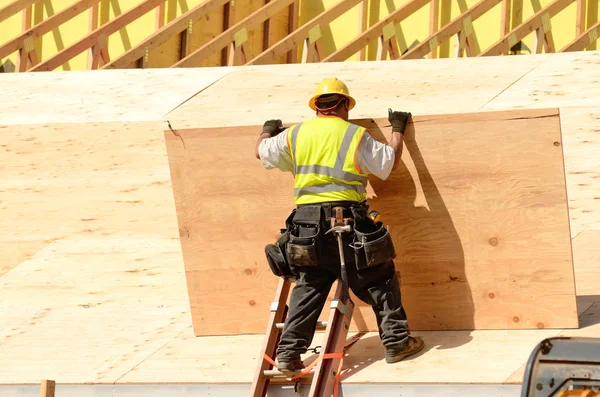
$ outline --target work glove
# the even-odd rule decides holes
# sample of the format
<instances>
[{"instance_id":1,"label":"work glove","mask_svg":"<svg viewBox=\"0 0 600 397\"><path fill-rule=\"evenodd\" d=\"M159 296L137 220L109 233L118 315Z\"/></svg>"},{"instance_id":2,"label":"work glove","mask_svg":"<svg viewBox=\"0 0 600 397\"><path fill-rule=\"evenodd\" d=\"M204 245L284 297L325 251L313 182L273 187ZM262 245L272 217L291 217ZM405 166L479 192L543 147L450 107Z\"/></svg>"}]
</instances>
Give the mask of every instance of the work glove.
<instances>
[{"instance_id":1,"label":"work glove","mask_svg":"<svg viewBox=\"0 0 600 397\"><path fill-rule=\"evenodd\" d=\"M404 134L405 129L408 122L411 116L411 112L392 111L391 107L388 111L388 119L392 127L392 132L399 132Z\"/></svg>"},{"instance_id":2,"label":"work glove","mask_svg":"<svg viewBox=\"0 0 600 397\"><path fill-rule=\"evenodd\" d=\"M265 122L263 126L262 133L267 133L272 137L276 136L284 130L286 128L282 126L282 121L280 120L276 120L272 119L274 120L269 120Z\"/></svg>"}]
</instances>

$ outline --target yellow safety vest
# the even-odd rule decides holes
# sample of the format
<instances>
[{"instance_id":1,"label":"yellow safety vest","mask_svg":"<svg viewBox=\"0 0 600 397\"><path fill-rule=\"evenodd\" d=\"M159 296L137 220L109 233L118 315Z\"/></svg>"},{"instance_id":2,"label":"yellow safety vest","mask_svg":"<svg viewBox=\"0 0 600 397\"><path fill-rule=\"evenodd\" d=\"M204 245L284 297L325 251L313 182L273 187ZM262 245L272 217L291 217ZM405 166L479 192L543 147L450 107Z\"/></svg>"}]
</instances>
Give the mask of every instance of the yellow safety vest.
<instances>
[{"instance_id":1,"label":"yellow safety vest","mask_svg":"<svg viewBox=\"0 0 600 397\"><path fill-rule=\"evenodd\" d=\"M366 198L367 174L362 173L356 164L356 151L366 129L333 116L320 116L303 123L290 126L287 132L287 139L294 165L295 180L294 185L295 205L337 201L350 201L363 202Z\"/></svg>"}]
</instances>

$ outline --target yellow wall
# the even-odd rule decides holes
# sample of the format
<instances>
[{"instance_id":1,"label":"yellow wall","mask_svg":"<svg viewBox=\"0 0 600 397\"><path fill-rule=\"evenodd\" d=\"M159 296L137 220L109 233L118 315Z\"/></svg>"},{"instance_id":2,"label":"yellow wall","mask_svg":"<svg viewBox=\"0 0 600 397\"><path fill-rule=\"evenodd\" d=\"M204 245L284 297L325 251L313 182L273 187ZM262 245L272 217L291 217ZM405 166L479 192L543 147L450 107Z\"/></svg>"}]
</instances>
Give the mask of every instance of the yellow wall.
<instances>
[{"instance_id":1,"label":"yellow wall","mask_svg":"<svg viewBox=\"0 0 600 397\"><path fill-rule=\"evenodd\" d=\"M85 36L88 32L89 15L86 11L36 41L36 47L42 60L46 59ZM152 11L109 38L109 52L113 58L130 48L154 31L156 11ZM359 5L354 8L335 21L328 27L323 27L324 45L327 54L343 45L356 36L359 28ZM404 51L415 42L423 41L429 34L429 6L427 5L397 26L396 32L400 50ZM501 5L499 4L490 11L474 22L474 26L478 44L481 50L485 49L500 38L500 21ZM552 19L552 29L557 51L575 38L575 18L576 6L573 0L573 4ZM140 0L100 0L100 22L103 23L139 4ZM368 25L373 24L410 0L369 0ZM75 3L75 0L42 0L34 6L33 21L37 23ZM459 15L463 10L476 4L478 0L440 0L440 26L448 22ZM513 12L513 27L517 25L541 8L548 4L553 0L512 0L517 4L522 3L522 7L517 6ZM340 0L303 0L300 9L300 23L304 23ZM0 46L21 33L21 13L0 23ZM167 0L167 21L174 19L184 11L197 5L204 0ZM83 52L58 70L78 70L85 69L87 65L87 54ZM599 1L589 0L587 26L590 26L600 18ZM238 21L245 15L263 4L265 0L246 0L246 5L237 11L236 17ZM457 41L454 37L442 44L439 50L439 56L443 57L454 56L454 47ZM199 26L211 24L211 32L222 23L215 18L208 18ZM6 69L10 69L10 63L16 63L16 54L12 54L8 59L1 60ZM529 53L532 45L533 33L524 40L527 49L521 53ZM375 59L376 46L373 42L368 49L368 59ZM8 4L13 0L0 0L0 8ZM593 49L599 48L597 43L588 48ZM195 27L194 32L200 31Z\"/></svg>"}]
</instances>

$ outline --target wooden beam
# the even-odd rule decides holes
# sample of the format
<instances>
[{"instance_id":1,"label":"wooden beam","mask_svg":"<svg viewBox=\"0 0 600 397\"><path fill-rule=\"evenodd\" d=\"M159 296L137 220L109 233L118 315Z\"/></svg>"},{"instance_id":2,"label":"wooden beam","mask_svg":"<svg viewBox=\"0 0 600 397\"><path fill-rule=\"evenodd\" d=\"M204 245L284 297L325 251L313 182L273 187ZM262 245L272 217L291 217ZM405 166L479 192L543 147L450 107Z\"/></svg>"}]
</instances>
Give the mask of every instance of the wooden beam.
<instances>
[{"instance_id":1,"label":"wooden beam","mask_svg":"<svg viewBox=\"0 0 600 397\"><path fill-rule=\"evenodd\" d=\"M302 56L302 63L315 62L320 62L324 54L324 50L321 39L322 37L322 32L319 24L310 30L308 36L304 41L304 46Z\"/></svg>"},{"instance_id":2,"label":"wooden beam","mask_svg":"<svg viewBox=\"0 0 600 397\"><path fill-rule=\"evenodd\" d=\"M542 49L545 47L546 53L555 52L555 48L552 34L551 29L551 23L549 14L544 14L542 17L542 23L536 30L533 43L533 54L538 54L542 53Z\"/></svg>"},{"instance_id":3,"label":"wooden beam","mask_svg":"<svg viewBox=\"0 0 600 397\"><path fill-rule=\"evenodd\" d=\"M229 29L229 27L233 26L235 22L235 0L227 2L223 7L223 18L222 33ZM222 51L221 56L221 66L225 66L228 65L230 53L230 47L226 47L221 50ZM181 59L186 58L182 57ZM188 53L186 56L190 54Z\"/></svg>"},{"instance_id":4,"label":"wooden beam","mask_svg":"<svg viewBox=\"0 0 600 397\"><path fill-rule=\"evenodd\" d=\"M501 0L482 0L471 8L462 13L461 15L446 25L439 31L435 34L430 36L422 42L401 56L399 59L417 59L423 57L438 47L440 43L448 39L452 36L466 29L469 24L465 25L464 21L469 20L473 21L475 20L498 4Z\"/></svg>"},{"instance_id":5,"label":"wooden beam","mask_svg":"<svg viewBox=\"0 0 600 397\"><path fill-rule=\"evenodd\" d=\"M241 59L241 64L246 63L248 58L249 52L247 44L248 38L248 32L246 28L243 28L236 32L233 40L230 44L229 55L227 66L232 66L236 65L236 60L239 56Z\"/></svg>"},{"instance_id":6,"label":"wooden beam","mask_svg":"<svg viewBox=\"0 0 600 397\"><path fill-rule=\"evenodd\" d=\"M98 4L94 4L89 10L89 22L88 20L89 28L89 35L98 28L99 20L99 9ZM93 69L94 52L92 48L88 52L88 68L89 70Z\"/></svg>"},{"instance_id":7,"label":"wooden beam","mask_svg":"<svg viewBox=\"0 0 600 397\"><path fill-rule=\"evenodd\" d=\"M431 0L430 9L430 36L432 36L436 33L438 29L439 19L439 0ZM429 53L429 58L435 58L437 54L437 48Z\"/></svg>"},{"instance_id":8,"label":"wooden beam","mask_svg":"<svg viewBox=\"0 0 600 397\"><path fill-rule=\"evenodd\" d=\"M157 31L161 29L164 25L165 23L166 5L166 1L165 1L156 8L156 12L155 17L156 17L155 26L155 30Z\"/></svg>"},{"instance_id":9,"label":"wooden beam","mask_svg":"<svg viewBox=\"0 0 600 397\"><path fill-rule=\"evenodd\" d=\"M270 25L270 21L268 18L263 24L263 45L262 50L264 51L268 49L269 47L269 43ZM268 4L270 0L264 0L264 5Z\"/></svg>"},{"instance_id":10,"label":"wooden beam","mask_svg":"<svg viewBox=\"0 0 600 397\"><path fill-rule=\"evenodd\" d=\"M151 50L157 47L172 37L182 32L188 28L188 20L196 21L216 9L225 5L230 0L208 0L195 7L169 23L158 31L148 37L140 43L102 67L101 69L110 69L125 68L132 63L142 59Z\"/></svg>"},{"instance_id":11,"label":"wooden beam","mask_svg":"<svg viewBox=\"0 0 600 397\"><path fill-rule=\"evenodd\" d=\"M247 29L252 26L261 23L270 18L283 8L289 6L294 0L273 0L250 15L242 20L238 23L210 41L171 67L193 67L202 60L219 51L232 43L236 34L242 29Z\"/></svg>"},{"instance_id":12,"label":"wooden beam","mask_svg":"<svg viewBox=\"0 0 600 397\"><path fill-rule=\"evenodd\" d=\"M101 0L81 0L49 18L41 22L24 33L8 42L0 47L0 58L3 58L16 51L23 48L25 39L30 38L34 40L51 31L65 22L82 13L93 5L98 3Z\"/></svg>"},{"instance_id":13,"label":"wooden beam","mask_svg":"<svg viewBox=\"0 0 600 397\"><path fill-rule=\"evenodd\" d=\"M358 34L360 35L368 29L368 24L369 0L363 0L363 1L359 10L359 26ZM367 54L366 47L364 47L359 51L358 61L365 61Z\"/></svg>"},{"instance_id":14,"label":"wooden beam","mask_svg":"<svg viewBox=\"0 0 600 397\"><path fill-rule=\"evenodd\" d=\"M62 65L82 52L98 44L98 39L103 37L107 38L112 34L154 9L166 0L146 0L134 7L125 13L120 15L116 18L69 47L62 50L52 57L29 70L31 71L51 71ZM97 49L102 50L108 47L100 45ZM108 52L104 52L103 57L106 60Z\"/></svg>"},{"instance_id":15,"label":"wooden beam","mask_svg":"<svg viewBox=\"0 0 600 397\"><path fill-rule=\"evenodd\" d=\"M40 397L55 397L55 381L51 380L42 380L41 382L40 393Z\"/></svg>"},{"instance_id":16,"label":"wooden beam","mask_svg":"<svg viewBox=\"0 0 600 397\"><path fill-rule=\"evenodd\" d=\"M189 18L188 23L188 28L182 32L181 31L181 36L180 40L181 44L180 55L180 59L184 58L189 54L191 50L193 27L193 20Z\"/></svg>"},{"instance_id":17,"label":"wooden beam","mask_svg":"<svg viewBox=\"0 0 600 397\"><path fill-rule=\"evenodd\" d=\"M376 60L386 60L389 53L391 59L397 59L399 56L399 49L398 44L396 39L395 28L395 22L391 22L383 28L382 36L379 36L377 53Z\"/></svg>"},{"instance_id":18,"label":"wooden beam","mask_svg":"<svg viewBox=\"0 0 600 397\"><path fill-rule=\"evenodd\" d=\"M285 37L266 51L264 51L256 57L248 62L247 65L251 65L268 64L274 62L277 58L301 44L307 39L311 30L318 26L324 25L329 23L351 9L363 0L340 0L337 4L318 15L295 31L291 34Z\"/></svg>"},{"instance_id":19,"label":"wooden beam","mask_svg":"<svg viewBox=\"0 0 600 397\"><path fill-rule=\"evenodd\" d=\"M30 63L32 66L32 60L29 54L31 53L24 48L21 48L17 58L16 69L18 72L22 72L26 71ZM32 27L32 5L22 11L22 32L26 32L28 30ZM33 49L33 41L32 46Z\"/></svg>"},{"instance_id":20,"label":"wooden beam","mask_svg":"<svg viewBox=\"0 0 600 397\"><path fill-rule=\"evenodd\" d=\"M511 8L512 10L511 4L512 0L503 0L502 6L501 19L501 37L507 34L511 29Z\"/></svg>"},{"instance_id":21,"label":"wooden beam","mask_svg":"<svg viewBox=\"0 0 600 397\"><path fill-rule=\"evenodd\" d=\"M299 17L299 0L292 2L288 8L288 35L293 33L298 27ZM287 58L286 60L288 64L292 63L296 63L298 58L298 47L297 45L287 52Z\"/></svg>"},{"instance_id":22,"label":"wooden beam","mask_svg":"<svg viewBox=\"0 0 600 397\"><path fill-rule=\"evenodd\" d=\"M356 38L338 50L323 59L322 62L343 62L366 46L373 40L377 40L382 34L383 28L391 22L399 22L405 19L426 5L430 3L431 0L413 0L400 8L399 8L391 13L385 18L381 20Z\"/></svg>"},{"instance_id":23,"label":"wooden beam","mask_svg":"<svg viewBox=\"0 0 600 397\"><path fill-rule=\"evenodd\" d=\"M25 32L31 28L32 26L32 18L33 6L30 5L22 11L22 31Z\"/></svg>"},{"instance_id":24,"label":"wooden beam","mask_svg":"<svg viewBox=\"0 0 600 397\"><path fill-rule=\"evenodd\" d=\"M93 57L90 65L90 69L97 69L99 65L103 65L110 61L108 50L108 43L106 35L102 34L102 35L98 36L96 42L92 47L92 51Z\"/></svg>"},{"instance_id":25,"label":"wooden beam","mask_svg":"<svg viewBox=\"0 0 600 397\"><path fill-rule=\"evenodd\" d=\"M475 39L475 33L471 17L468 17L463 20L463 28L461 32L465 37L467 54L470 57L476 55L479 51L478 45Z\"/></svg>"},{"instance_id":26,"label":"wooden beam","mask_svg":"<svg viewBox=\"0 0 600 397\"><path fill-rule=\"evenodd\" d=\"M34 4L38 0L17 0L13 2L0 9L0 22L1 22L17 14L17 13Z\"/></svg>"},{"instance_id":27,"label":"wooden beam","mask_svg":"<svg viewBox=\"0 0 600 397\"><path fill-rule=\"evenodd\" d=\"M597 41L600 36L600 21L599 21L591 27L586 31L570 43L568 44L561 50L558 52L565 52L582 51L588 46L592 44Z\"/></svg>"},{"instance_id":28,"label":"wooden beam","mask_svg":"<svg viewBox=\"0 0 600 397\"><path fill-rule=\"evenodd\" d=\"M486 50L476 56L485 56L500 55L505 51L506 51L542 25L543 21L542 19L544 15L548 15L548 18L551 18L569 5L573 3L574 0L556 0L551 3L536 13L527 20L518 26Z\"/></svg>"},{"instance_id":29,"label":"wooden beam","mask_svg":"<svg viewBox=\"0 0 600 397\"><path fill-rule=\"evenodd\" d=\"M586 0L577 0L576 19L576 37L579 37L586 27Z\"/></svg>"},{"instance_id":30,"label":"wooden beam","mask_svg":"<svg viewBox=\"0 0 600 397\"><path fill-rule=\"evenodd\" d=\"M472 20L469 16L463 20L463 28L457 35L459 40L459 44L456 51L456 57L462 57L464 51L468 57L475 55L478 51L476 43L474 39L474 29L472 24Z\"/></svg>"}]
</instances>

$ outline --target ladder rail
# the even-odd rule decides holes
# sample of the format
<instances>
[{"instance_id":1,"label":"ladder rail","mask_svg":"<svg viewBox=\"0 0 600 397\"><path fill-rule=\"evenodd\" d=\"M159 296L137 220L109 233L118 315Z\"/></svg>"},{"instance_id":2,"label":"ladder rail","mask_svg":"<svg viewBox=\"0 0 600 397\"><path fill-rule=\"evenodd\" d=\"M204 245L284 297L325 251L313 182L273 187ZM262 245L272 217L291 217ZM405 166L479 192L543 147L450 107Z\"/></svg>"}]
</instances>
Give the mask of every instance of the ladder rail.
<instances>
[{"instance_id":1,"label":"ladder rail","mask_svg":"<svg viewBox=\"0 0 600 397\"><path fill-rule=\"evenodd\" d=\"M323 342L316 365L307 374L297 379L291 379L291 375L283 373L273 367L271 363L265 359L265 355L274 360L287 314L287 301L290 291L290 281L281 277L271 308L271 313L252 386L250 397L266 397L267 391L270 384L278 384L296 385L300 383L310 383L309 397L329 397L334 395L334 390L337 385L338 371L344 352L347 335L349 331L354 305L351 299L343 300L343 282L338 280L335 294L330 306L330 313L327 321L318 321L318 328L325 328ZM341 357L331 358L325 358L325 354L339 353ZM299 369L296 374L302 373Z\"/></svg>"},{"instance_id":2,"label":"ladder rail","mask_svg":"<svg viewBox=\"0 0 600 397\"><path fill-rule=\"evenodd\" d=\"M271 313L268 321L267 332L259 358L258 367L253 382L251 392L251 397L266 397L266 393L269 385L269 378L264 375L264 371L272 369L271 363L264 359L265 354L269 357L275 357L276 350L279 343L280 333L276 325L284 320L287 313L287 300L290 290L290 281L284 278L280 278L277 288L274 300L271 306Z\"/></svg>"},{"instance_id":3,"label":"ladder rail","mask_svg":"<svg viewBox=\"0 0 600 397\"><path fill-rule=\"evenodd\" d=\"M324 345L320 353L319 361L315 368L314 380L312 382L308 397L329 397L334 395L334 390L337 385L336 379L339 378L338 370L341 370L340 363L344 354L344 350L346 339L350 326L354 305L351 299L344 299L343 283L339 279L335 296L336 298L331 302L328 323L332 326L328 326L324 337L325 341ZM328 354L341 352L341 357L324 359L324 355Z\"/></svg>"}]
</instances>

